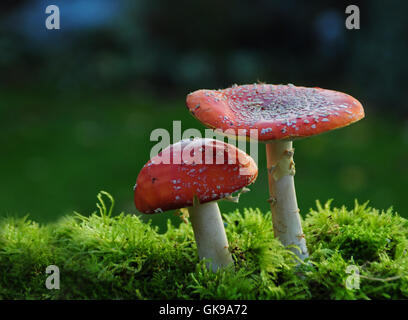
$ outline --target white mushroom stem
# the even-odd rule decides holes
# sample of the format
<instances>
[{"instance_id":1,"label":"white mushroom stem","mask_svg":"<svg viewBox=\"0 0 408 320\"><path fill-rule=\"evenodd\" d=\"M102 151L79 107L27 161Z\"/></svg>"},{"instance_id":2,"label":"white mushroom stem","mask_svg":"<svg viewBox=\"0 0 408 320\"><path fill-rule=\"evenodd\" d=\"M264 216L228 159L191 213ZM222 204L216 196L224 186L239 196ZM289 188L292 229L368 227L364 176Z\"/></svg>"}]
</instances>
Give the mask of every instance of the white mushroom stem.
<instances>
[{"instance_id":1,"label":"white mushroom stem","mask_svg":"<svg viewBox=\"0 0 408 320\"><path fill-rule=\"evenodd\" d=\"M275 237L279 239L285 247L294 245L299 248L290 248L300 259L304 260L308 255L305 238L303 232L297 202L294 182L295 168L293 160L294 149L292 147L292 141L276 141L266 144L267 164L268 172L269 192L270 196L269 201L271 205L272 219Z\"/></svg>"},{"instance_id":2,"label":"white mushroom stem","mask_svg":"<svg viewBox=\"0 0 408 320\"><path fill-rule=\"evenodd\" d=\"M211 263L206 264L209 269L210 266L214 272L218 269L226 266L233 262L231 254L228 249L228 243L220 211L217 202L210 202L199 205L198 201L193 206L188 208L190 220L192 225L198 250L199 259L210 259Z\"/></svg>"}]
</instances>

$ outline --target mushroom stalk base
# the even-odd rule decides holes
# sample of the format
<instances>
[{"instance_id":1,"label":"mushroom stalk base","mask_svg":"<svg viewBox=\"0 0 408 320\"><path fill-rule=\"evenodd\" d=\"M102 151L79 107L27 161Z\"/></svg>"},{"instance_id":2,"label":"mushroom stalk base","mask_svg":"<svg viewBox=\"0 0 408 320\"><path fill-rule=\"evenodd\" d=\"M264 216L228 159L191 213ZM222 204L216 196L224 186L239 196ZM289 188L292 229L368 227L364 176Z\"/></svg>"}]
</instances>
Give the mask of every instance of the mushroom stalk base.
<instances>
[{"instance_id":1,"label":"mushroom stalk base","mask_svg":"<svg viewBox=\"0 0 408 320\"><path fill-rule=\"evenodd\" d=\"M192 207L188 208L190 219L193 229L200 259L210 259L211 262L206 263L207 267L212 269L214 272L218 269L226 266L233 262L232 256L228 249L228 243L222 219L217 202L208 202L210 203L196 204Z\"/></svg>"},{"instance_id":2,"label":"mushroom stalk base","mask_svg":"<svg viewBox=\"0 0 408 320\"><path fill-rule=\"evenodd\" d=\"M293 160L294 151L292 147L292 141L277 141L266 144L267 163L268 173L269 191L270 197L268 201L271 205L272 219L275 237L279 239L285 247L294 245L298 247L288 248L297 255L302 260L308 257L308 253L306 243L301 224L295 189L294 180L295 168Z\"/></svg>"}]
</instances>

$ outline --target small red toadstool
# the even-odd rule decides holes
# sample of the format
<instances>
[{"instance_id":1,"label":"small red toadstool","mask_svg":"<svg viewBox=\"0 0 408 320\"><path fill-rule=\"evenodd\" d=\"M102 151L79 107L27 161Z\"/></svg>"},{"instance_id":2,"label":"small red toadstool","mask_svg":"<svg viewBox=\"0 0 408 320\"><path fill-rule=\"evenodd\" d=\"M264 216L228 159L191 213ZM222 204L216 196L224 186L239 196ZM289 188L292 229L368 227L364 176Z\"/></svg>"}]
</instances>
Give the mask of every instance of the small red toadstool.
<instances>
[{"instance_id":1,"label":"small red toadstool","mask_svg":"<svg viewBox=\"0 0 408 320\"><path fill-rule=\"evenodd\" d=\"M268 175L271 209L275 236L279 238L285 246L294 245L298 246L301 250L293 250L302 260L308 256L306 242L301 225L294 184L295 169L293 159L294 150L292 146L292 140L311 136L346 126L363 118L365 113L359 101L347 94L335 91L319 88L297 87L291 84L285 85L255 84L236 86L222 90L198 90L188 95L186 102L191 113L201 122L208 127L236 133L235 136L244 136L249 139L251 129L256 129L258 133L258 141L266 143Z\"/></svg>"},{"instance_id":2,"label":"small red toadstool","mask_svg":"<svg viewBox=\"0 0 408 320\"><path fill-rule=\"evenodd\" d=\"M188 207L189 216L193 229L200 259L210 259L213 271L232 263L232 258L228 248L228 244L217 200L232 198L231 194L244 188L255 181L258 171L256 164L252 158L244 152L229 144L212 139L187 139L171 145L147 162L139 173L134 190L134 199L136 208L141 212L149 214Z\"/></svg>"}]
</instances>

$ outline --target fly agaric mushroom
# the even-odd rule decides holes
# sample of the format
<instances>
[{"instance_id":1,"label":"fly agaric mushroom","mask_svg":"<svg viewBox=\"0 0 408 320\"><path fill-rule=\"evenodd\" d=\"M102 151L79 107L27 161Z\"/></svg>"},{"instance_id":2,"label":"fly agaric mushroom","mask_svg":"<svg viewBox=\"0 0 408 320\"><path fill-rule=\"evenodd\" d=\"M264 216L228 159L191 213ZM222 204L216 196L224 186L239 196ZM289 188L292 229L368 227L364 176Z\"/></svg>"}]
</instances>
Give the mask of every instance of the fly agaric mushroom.
<instances>
[{"instance_id":1,"label":"fly agaric mushroom","mask_svg":"<svg viewBox=\"0 0 408 320\"><path fill-rule=\"evenodd\" d=\"M244 152L229 144L213 139L187 139L171 145L147 162L139 173L134 190L134 199L136 208L141 212L149 214L188 207L188 212L193 229L200 259L210 259L213 271L228 265L233 261L228 248L228 243L222 219L217 202L220 199L229 199L234 200L232 193L239 191L255 181L258 171L257 166L253 159Z\"/></svg>"},{"instance_id":2,"label":"fly agaric mushroom","mask_svg":"<svg viewBox=\"0 0 408 320\"><path fill-rule=\"evenodd\" d=\"M186 100L187 106L192 114L207 127L233 132L237 136L243 136L249 139L251 129L256 129L258 134L258 141L266 143L269 190L274 234L285 246L296 245L300 250L292 249L300 259L304 260L308 255L305 238L302 229L294 184L295 169L293 159L294 150L292 146L292 140L311 136L346 126L359 120L364 117L364 110L359 101L347 94L335 91L319 88L297 87L291 84L285 85L254 84L250 85L235 86L222 90L198 90L188 95Z\"/></svg>"}]
</instances>

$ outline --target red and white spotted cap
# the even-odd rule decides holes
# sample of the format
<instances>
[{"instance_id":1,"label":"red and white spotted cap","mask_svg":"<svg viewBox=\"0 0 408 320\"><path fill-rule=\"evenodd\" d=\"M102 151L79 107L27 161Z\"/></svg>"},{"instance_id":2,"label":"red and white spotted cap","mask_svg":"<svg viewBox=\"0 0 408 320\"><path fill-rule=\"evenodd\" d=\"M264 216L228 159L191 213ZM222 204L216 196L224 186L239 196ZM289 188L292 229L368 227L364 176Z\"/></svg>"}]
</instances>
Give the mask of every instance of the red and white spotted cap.
<instances>
[{"instance_id":1,"label":"red and white spotted cap","mask_svg":"<svg viewBox=\"0 0 408 320\"><path fill-rule=\"evenodd\" d=\"M250 137L250 129L256 129L258 133L258 141L268 141L286 139L293 139L311 136L346 126L359 120L364 117L364 111L360 102L351 96L341 92L319 88L298 87L291 84L285 85L254 84L237 86L221 90L198 90L188 95L186 101L189 111L201 122L207 127L223 130L234 130L234 135Z\"/></svg>"},{"instance_id":2,"label":"red and white spotted cap","mask_svg":"<svg viewBox=\"0 0 408 320\"><path fill-rule=\"evenodd\" d=\"M224 198L254 182L258 173L258 169L254 160L244 152L232 145L213 139L187 139L171 145L147 162L139 173L134 190L134 200L136 208L142 213L155 213L192 206L195 197L202 203L218 200Z\"/></svg>"}]
</instances>

